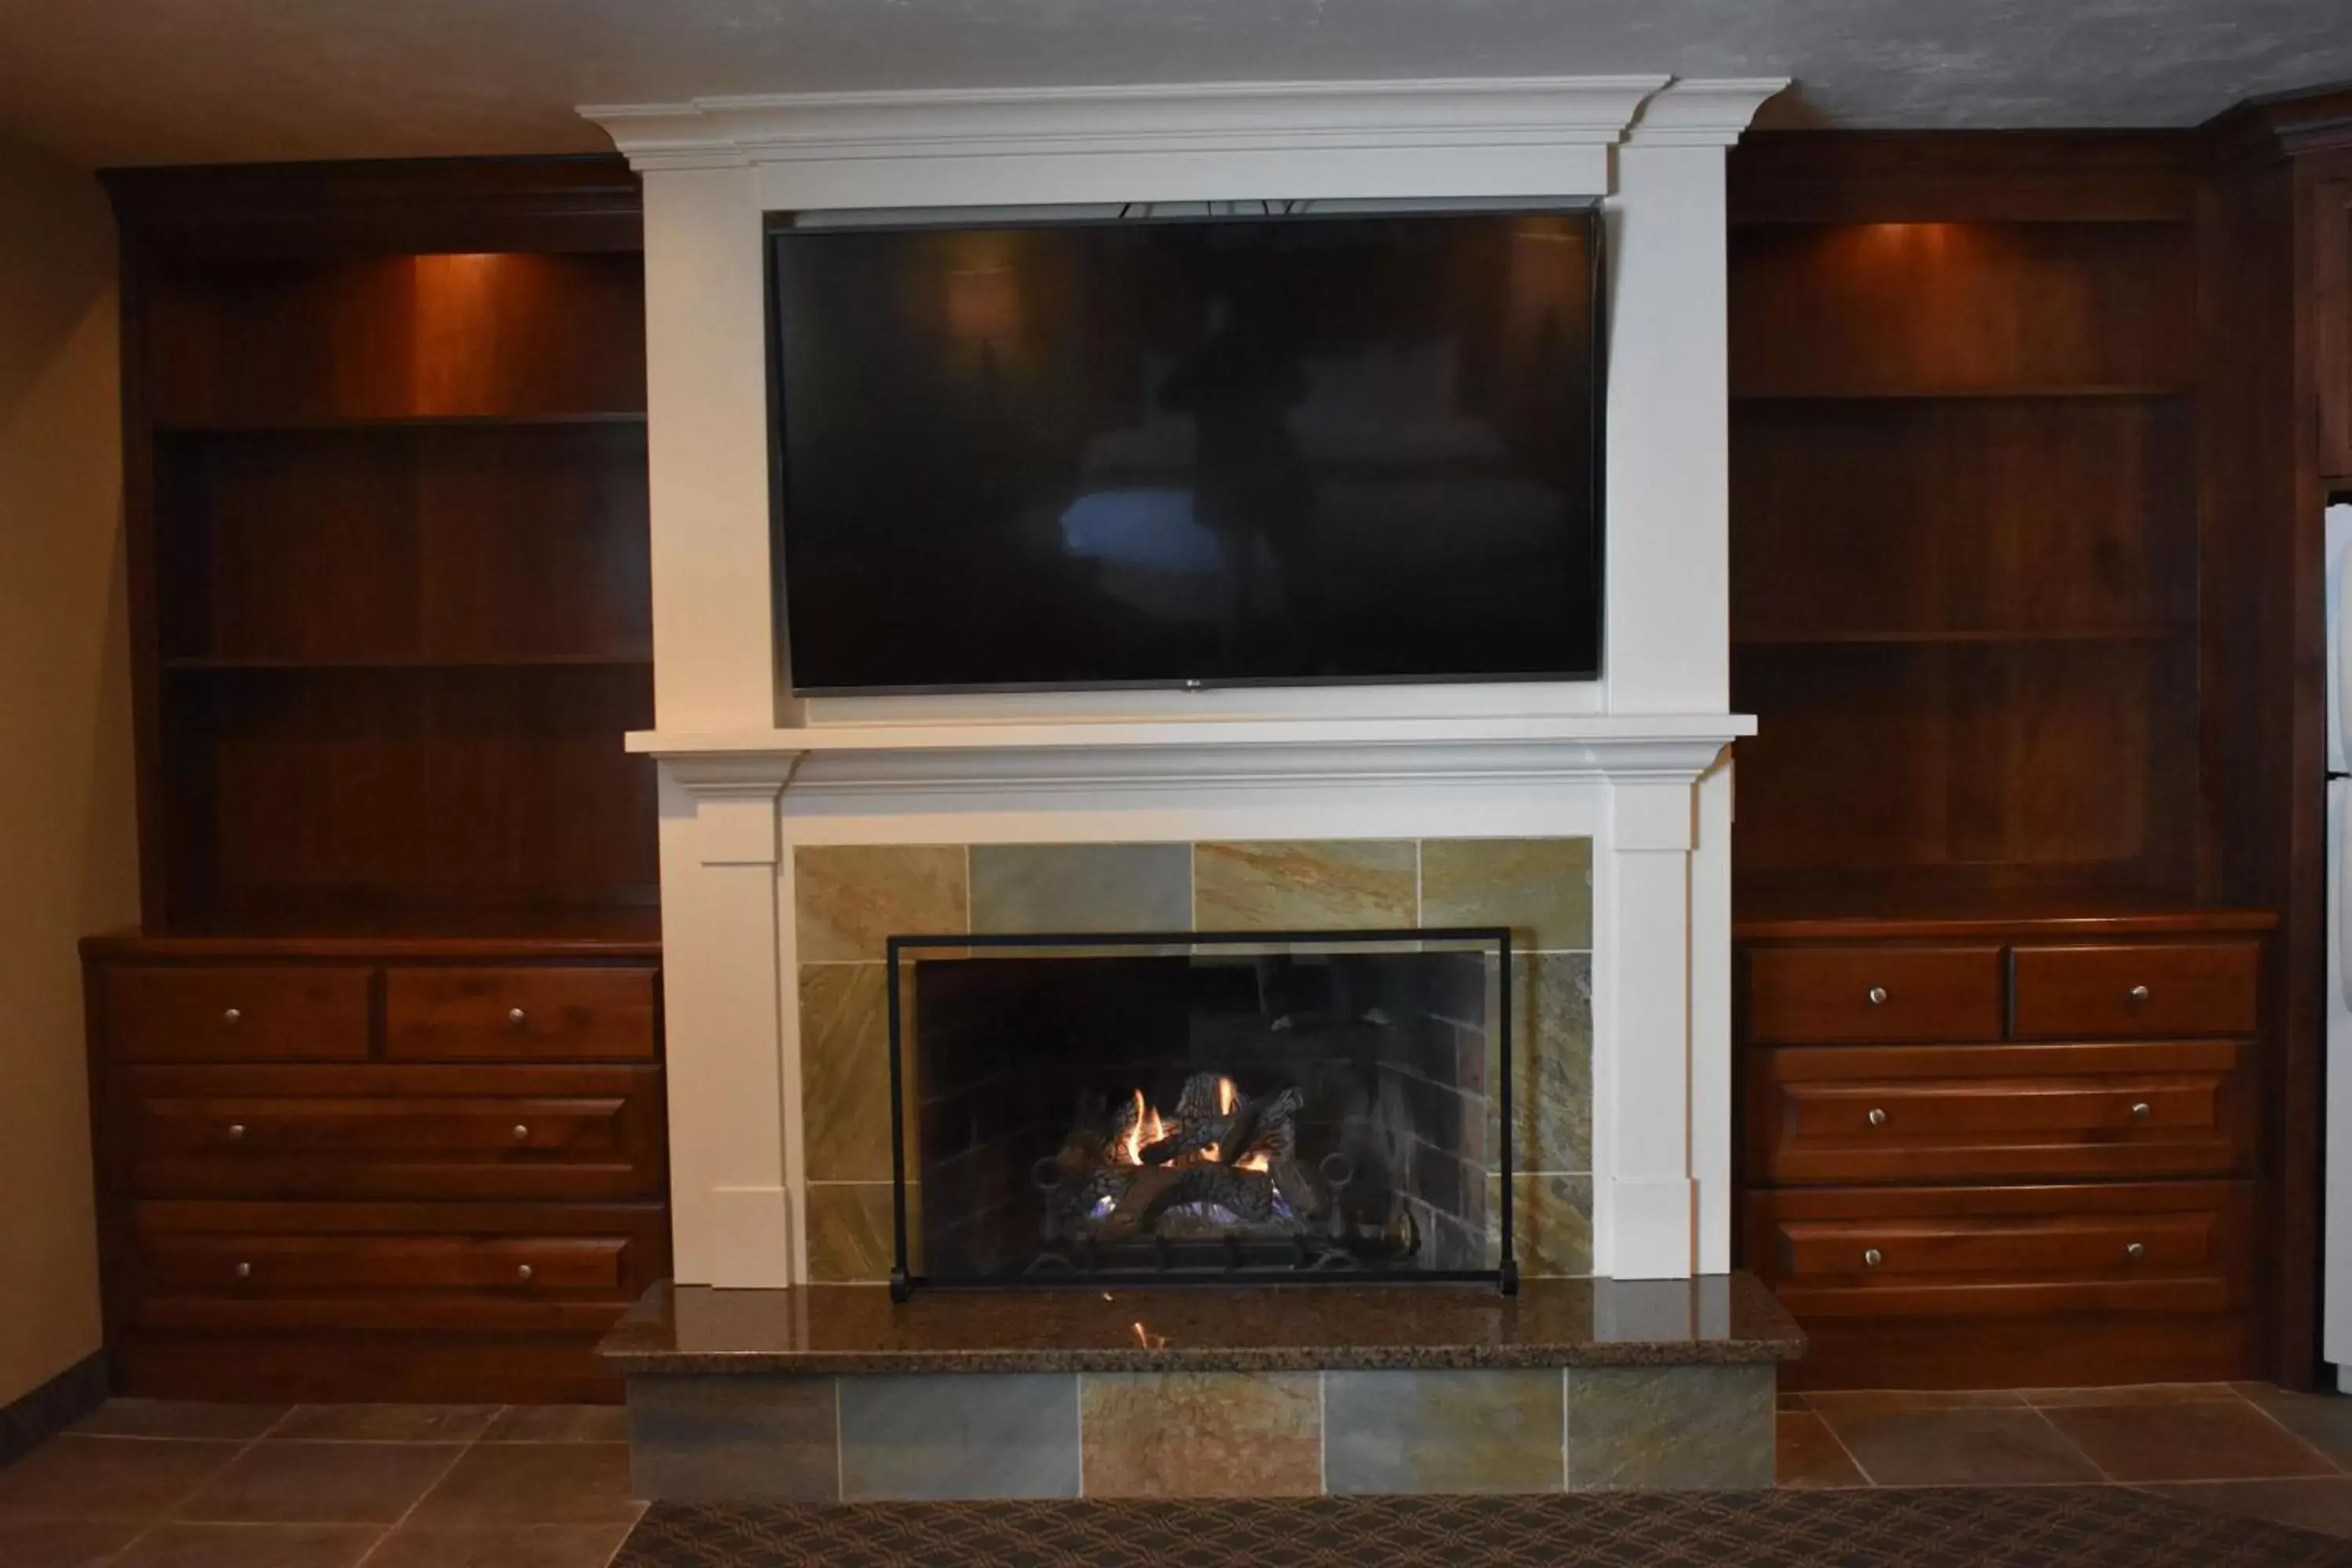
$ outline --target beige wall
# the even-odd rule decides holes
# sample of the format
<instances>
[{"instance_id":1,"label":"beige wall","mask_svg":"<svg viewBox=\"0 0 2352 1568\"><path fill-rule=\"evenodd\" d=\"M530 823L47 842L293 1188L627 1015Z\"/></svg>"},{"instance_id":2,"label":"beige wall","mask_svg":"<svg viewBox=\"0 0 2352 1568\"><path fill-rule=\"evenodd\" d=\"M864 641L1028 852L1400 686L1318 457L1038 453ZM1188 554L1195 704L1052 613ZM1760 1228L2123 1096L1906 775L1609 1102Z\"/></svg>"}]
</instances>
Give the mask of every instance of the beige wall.
<instances>
[{"instance_id":1,"label":"beige wall","mask_svg":"<svg viewBox=\"0 0 2352 1568\"><path fill-rule=\"evenodd\" d=\"M77 938L136 921L137 886L119 449L116 303L112 227L102 193L90 175L0 142L0 1404L20 1395L98 1348L100 1337Z\"/></svg>"}]
</instances>

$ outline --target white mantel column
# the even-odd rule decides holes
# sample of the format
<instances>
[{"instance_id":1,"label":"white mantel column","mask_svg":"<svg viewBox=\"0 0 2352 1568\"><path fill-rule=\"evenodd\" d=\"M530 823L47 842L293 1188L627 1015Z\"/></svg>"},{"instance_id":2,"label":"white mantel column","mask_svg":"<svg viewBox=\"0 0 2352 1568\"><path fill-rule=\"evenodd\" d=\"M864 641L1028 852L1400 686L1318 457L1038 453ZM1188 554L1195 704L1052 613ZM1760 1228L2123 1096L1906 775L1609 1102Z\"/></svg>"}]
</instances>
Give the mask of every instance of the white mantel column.
<instances>
[{"instance_id":1,"label":"white mantel column","mask_svg":"<svg viewBox=\"0 0 2352 1568\"><path fill-rule=\"evenodd\" d=\"M791 879L781 874L779 801L783 776L665 763L661 789L665 998L675 1279L683 1283L738 1287L782 1287L793 1282L802 1243L794 1233L793 1173L799 1157L797 1057L784 1036L796 1023L782 989Z\"/></svg>"},{"instance_id":2,"label":"white mantel column","mask_svg":"<svg viewBox=\"0 0 2352 1568\"><path fill-rule=\"evenodd\" d=\"M761 729L797 719L781 675L772 589L763 218L752 169L740 167L649 171L644 176L653 604L656 726L666 730Z\"/></svg>"},{"instance_id":3,"label":"white mantel column","mask_svg":"<svg viewBox=\"0 0 2352 1568\"><path fill-rule=\"evenodd\" d=\"M740 166L647 172L645 178L653 607L656 724L670 729L762 729L798 718L782 678L772 590L763 228L753 169ZM783 775L772 759L768 773L663 763L660 839L675 1278L686 1283L761 1288L792 1283L799 1253L792 1204L798 1120L782 966L778 804Z\"/></svg>"},{"instance_id":4,"label":"white mantel column","mask_svg":"<svg viewBox=\"0 0 2352 1568\"><path fill-rule=\"evenodd\" d=\"M1611 342L1608 374L1606 668L1612 712L1701 713L1728 710L1728 446L1727 150L1773 83L1678 83L1653 99L1616 155L1617 190L1607 202Z\"/></svg>"},{"instance_id":5,"label":"white mantel column","mask_svg":"<svg viewBox=\"0 0 2352 1568\"><path fill-rule=\"evenodd\" d=\"M1675 1279L1694 1274L1700 1264L1698 1187L1693 1165L1694 864L1698 795L1691 780L1613 780L1609 788L1609 826L1595 877L1594 1272L1621 1279Z\"/></svg>"}]
</instances>

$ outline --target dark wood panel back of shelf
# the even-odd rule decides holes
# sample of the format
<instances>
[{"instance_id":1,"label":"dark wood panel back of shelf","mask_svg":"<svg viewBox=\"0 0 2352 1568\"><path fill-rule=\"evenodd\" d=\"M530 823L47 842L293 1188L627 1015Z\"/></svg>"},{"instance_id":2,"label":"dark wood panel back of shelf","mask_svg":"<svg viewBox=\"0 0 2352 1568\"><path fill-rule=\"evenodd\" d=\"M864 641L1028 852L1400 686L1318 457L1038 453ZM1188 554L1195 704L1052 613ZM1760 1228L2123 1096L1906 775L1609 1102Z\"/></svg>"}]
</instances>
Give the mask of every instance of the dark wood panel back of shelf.
<instances>
[{"instance_id":1,"label":"dark wood panel back of shelf","mask_svg":"<svg viewBox=\"0 0 2352 1568\"><path fill-rule=\"evenodd\" d=\"M449 910L651 902L656 882L654 777L648 760L622 752L621 736L652 723L651 672L645 666L500 668L277 671L265 679L201 682L177 698L169 763L173 776L190 783L173 797L182 812L173 925L398 909Z\"/></svg>"},{"instance_id":2,"label":"dark wood panel back of shelf","mask_svg":"<svg viewBox=\"0 0 2352 1568\"><path fill-rule=\"evenodd\" d=\"M2192 878L2198 716L2177 694L2195 689L2198 648L2189 643L2054 642L2043 644L1897 645L1866 649L1795 645L1739 647L1733 669L1734 708L1759 714L1759 734L1740 742L1740 831L1734 842L1736 875L1848 875L1861 884L1944 877L1948 891L2035 886L2054 871L2065 886L2189 886Z\"/></svg>"},{"instance_id":3,"label":"dark wood panel back of shelf","mask_svg":"<svg viewBox=\"0 0 2352 1568\"><path fill-rule=\"evenodd\" d=\"M241 258L230 264L184 264L151 275L145 298L151 407L162 426L590 413L646 406L642 257L629 252L559 255L508 252L395 256L352 260Z\"/></svg>"},{"instance_id":4,"label":"dark wood panel back of shelf","mask_svg":"<svg viewBox=\"0 0 2352 1568\"><path fill-rule=\"evenodd\" d=\"M2000 131L1997 132L1750 132L1729 152L1728 210L1734 225L1937 222L2028 223L2189 222L2198 215L2199 177L2210 153L2199 133L2188 131Z\"/></svg>"},{"instance_id":5,"label":"dark wood panel back of shelf","mask_svg":"<svg viewBox=\"0 0 2352 1568\"><path fill-rule=\"evenodd\" d=\"M161 561L173 591L162 601L164 658L263 661L480 661L551 653L650 649L650 572L646 433L641 426L583 426L316 432L292 437L226 437L165 446L157 463Z\"/></svg>"},{"instance_id":6,"label":"dark wood panel back of shelf","mask_svg":"<svg viewBox=\"0 0 2352 1568\"><path fill-rule=\"evenodd\" d=\"M2187 387L2196 379L2194 231L2186 224L2006 225L1882 222L1821 227L1768 227L1739 231L1730 299L1732 389L1738 395L1990 392L2006 395L2043 385Z\"/></svg>"},{"instance_id":7,"label":"dark wood panel back of shelf","mask_svg":"<svg viewBox=\"0 0 2352 1568\"><path fill-rule=\"evenodd\" d=\"M2196 607L2197 523L2190 410L2176 399L2147 399L2032 406L1977 402L1748 405L1732 418L1732 625L1735 640L1790 639L1867 629L1927 635L1994 626L2063 634L2074 627L2194 627Z\"/></svg>"}]
</instances>

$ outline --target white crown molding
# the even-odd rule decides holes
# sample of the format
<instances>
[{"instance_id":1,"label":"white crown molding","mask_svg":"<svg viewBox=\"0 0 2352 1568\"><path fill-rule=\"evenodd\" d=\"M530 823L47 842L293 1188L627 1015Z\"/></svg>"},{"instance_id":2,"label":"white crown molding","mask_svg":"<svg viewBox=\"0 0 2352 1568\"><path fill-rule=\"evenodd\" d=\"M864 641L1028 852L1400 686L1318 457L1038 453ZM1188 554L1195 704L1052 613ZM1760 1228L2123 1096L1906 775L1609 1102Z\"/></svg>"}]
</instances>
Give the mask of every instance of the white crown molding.
<instances>
[{"instance_id":1,"label":"white crown molding","mask_svg":"<svg viewBox=\"0 0 2352 1568\"><path fill-rule=\"evenodd\" d=\"M1238 152L1614 145L1669 77L1441 79L1388 81L1284 82L712 97L664 104L581 106L579 113L604 128L639 170L718 167L808 161L1208 153Z\"/></svg>"},{"instance_id":2,"label":"white crown molding","mask_svg":"<svg viewBox=\"0 0 2352 1568\"><path fill-rule=\"evenodd\" d=\"M1790 85L1789 78L1705 79L1675 81L1646 100L1626 140L1633 146L1729 146L1740 138L1763 103Z\"/></svg>"}]
</instances>

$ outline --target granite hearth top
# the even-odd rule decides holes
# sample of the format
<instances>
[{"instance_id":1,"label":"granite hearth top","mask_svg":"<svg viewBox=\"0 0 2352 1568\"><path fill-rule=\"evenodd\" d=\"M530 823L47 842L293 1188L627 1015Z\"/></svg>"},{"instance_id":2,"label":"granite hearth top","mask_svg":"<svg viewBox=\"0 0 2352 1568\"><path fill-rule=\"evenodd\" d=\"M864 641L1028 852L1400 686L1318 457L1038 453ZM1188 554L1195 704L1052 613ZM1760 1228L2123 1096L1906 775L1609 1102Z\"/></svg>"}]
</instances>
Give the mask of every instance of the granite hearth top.
<instances>
[{"instance_id":1,"label":"granite hearth top","mask_svg":"<svg viewBox=\"0 0 2352 1568\"><path fill-rule=\"evenodd\" d=\"M1754 1276L1739 1273L1682 1281L1530 1280L1511 1299L1488 1287L1434 1284L1047 1290L931 1289L899 1305L877 1286L814 1286L772 1290L657 1286L604 1339L599 1353L615 1373L854 1374L933 1372L1126 1372L1522 1368L1767 1363L1797 1359L1807 1342L1798 1324Z\"/></svg>"}]
</instances>

